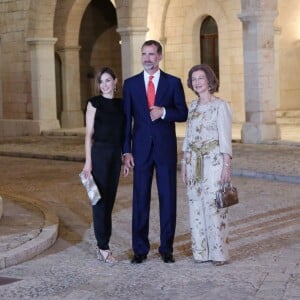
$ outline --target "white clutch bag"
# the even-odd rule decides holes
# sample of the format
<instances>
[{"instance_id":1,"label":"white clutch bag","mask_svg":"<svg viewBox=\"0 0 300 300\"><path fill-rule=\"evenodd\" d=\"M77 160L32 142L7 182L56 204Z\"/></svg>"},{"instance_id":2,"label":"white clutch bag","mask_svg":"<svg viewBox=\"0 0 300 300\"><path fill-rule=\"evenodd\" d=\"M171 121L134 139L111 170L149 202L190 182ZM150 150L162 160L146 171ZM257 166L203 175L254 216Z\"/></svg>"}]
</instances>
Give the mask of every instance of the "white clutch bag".
<instances>
[{"instance_id":1,"label":"white clutch bag","mask_svg":"<svg viewBox=\"0 0 300 300\"><path fill-rule=\"evenodd\" d=\"M92 205L96 205L101 198L101 196L97 186L91 173L88 179L87 177L86 179L82 171L79 175L80 178L82 183L86 190L88 195L88 197L90 200Z\"/></svg>"}]
</instances>

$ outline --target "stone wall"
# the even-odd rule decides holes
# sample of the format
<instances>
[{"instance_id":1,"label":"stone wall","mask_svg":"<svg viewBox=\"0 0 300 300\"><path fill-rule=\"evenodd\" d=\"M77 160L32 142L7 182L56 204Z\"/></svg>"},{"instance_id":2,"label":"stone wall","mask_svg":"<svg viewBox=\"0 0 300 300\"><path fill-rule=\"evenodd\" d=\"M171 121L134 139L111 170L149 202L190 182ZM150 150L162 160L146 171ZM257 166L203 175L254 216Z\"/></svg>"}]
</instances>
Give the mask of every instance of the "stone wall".
<instances>
[{"instance_id":1,"label":"stone wall","mask_svg":"<svg viewBox=\"0 0 300 300\"><path fill-rule=\"evenodd\" d=\"M280 0L278 5L279 13L276 24L280 28L279 43L279 77L280 99L279 106L280 110L300 110L300 27L299 23L300 17L300 1L296 0L290 0L288 1Z\"/></svg>"},{"instance_id":2,"label":"stone wall","mask_svg":"<svg viewBox=\"0 0 300 300\"><path fill-rule=\"evenodd\" d=\"M243 0L220 1L214 0L201 1L197 0L156 0L142 1L138 0L124 1L116 0L111 3L85 0L80 1L68 0L47 1L27 0L22 1L6 0L0 2L0 136L11 135L39 134L42 130L61 127L70 128L83 126L83 110L86 99L93 94L93 83L92 72L104 65L109 65L115 69L120 83L126 78L142 70L140 59L140 47L145 39L159 39L164 47L164 58L161 64L162 69L181 78L185 89L188 103L196 96L186 87L187 72L192 65L200 63L200 44L199 39L201 23L208 14L214 18L218 26L219 39L220 87L218 95L231 103L234 123L244 123L246 114L244 73L245 69L243 42L243 25L238 16L241 12ZM276 5L279 14L274 23L274 70L276 108L282 116L287 112L300 110L300 69L299 65L300 55L299 47L300 33L297 21L300 17L300 1L269 0L264 4ZM117 18L114 24L105 18L112 16L112 11ZM55 61L60 68L60 72L54 72ZM265 101L261 100L265 110ZM262 59L261 63L269 64Z\"/></svg>"},{"instance_id":3,"label":"stone wall","mask_svg":"<svg viewBox=\"0 0 300 300\"><path fill-rule=\"evenodd\" d=\"M200 63L200 28L203 21L208 14L215 19L218 27L219 43L220 83L220 88L218 96L230 102L233 110L234 122L238 123L244 121L244 90L243 67L242 34L242 26L236 15L240 10L240 1L232 1L223 3L215 1L208 1L200 2L196 0L184 1L175 0L170 2L166 16L165 25L166 52L165 59L165 68L169 71L182 78L186 92L188 102L195 98L194 94L191 90L187 89L186 82L189 69L194 65Z\"/></svg>"},{"instance_id":4,"label":"stone wall","mask_svg":"<svg viewBox=\"0 0 300 300\"><path fill-rule=\"evenodd\" d=\"M1 68L1 79L2 93L0 96L0 104L2 107L2 118L7 119L32 119L31 84L29 54L26 39L26 29L28 25L29 14L28 7L28 1L0 1L0 32L1 38L0 42L1 52L0 62Z\"/></svg>"}]
</instances>

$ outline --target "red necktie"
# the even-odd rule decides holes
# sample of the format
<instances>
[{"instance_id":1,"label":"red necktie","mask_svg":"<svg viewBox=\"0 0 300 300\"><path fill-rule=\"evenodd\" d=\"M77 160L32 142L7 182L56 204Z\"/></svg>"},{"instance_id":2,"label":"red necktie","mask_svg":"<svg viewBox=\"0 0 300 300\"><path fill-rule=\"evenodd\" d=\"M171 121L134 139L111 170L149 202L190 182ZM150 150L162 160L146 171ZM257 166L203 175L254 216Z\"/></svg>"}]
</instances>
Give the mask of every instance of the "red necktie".
<instances>
[{"instance_id":1,"label":"red necktie","mask_svg":"<svg viewBox=\"0 0 300 300\"><path fill-rule=\"evenodd\" d=\"M152 80L155 77L151 75L149 78L147 90L148 108L149 106L149 108L154 105L155 99L155 88L154 84Z\"/></svg>"}]
</instances>

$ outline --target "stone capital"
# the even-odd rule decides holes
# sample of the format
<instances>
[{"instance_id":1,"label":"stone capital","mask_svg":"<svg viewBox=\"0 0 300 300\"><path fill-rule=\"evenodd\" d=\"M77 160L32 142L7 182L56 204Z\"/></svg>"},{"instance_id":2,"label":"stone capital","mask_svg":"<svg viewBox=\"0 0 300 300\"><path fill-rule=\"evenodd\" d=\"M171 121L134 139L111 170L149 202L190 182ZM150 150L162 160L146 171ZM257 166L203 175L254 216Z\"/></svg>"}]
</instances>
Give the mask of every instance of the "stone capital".
<instances>
[{"instance_id":1,"label":"stone capital","mask_svg":"<svg viewBox=\"0 0 300 300\"><path fill-rule=\"evenodd\" d=\"M274 20L278 15L277 4L277 0L270 0L266 1L262 0L241 0L241 12L242 13L238 14L238 18L243 22L249 22L253 21L258 22L273 22Z\"/></svg>"},{"instance_id":2,"label":"stone capital","mask_svg":"<svg viewBox=\"0 0 300 300\"><path fill-rule=\"evenodd\" d=\"M149 28L145 27L120 27L119 29L118 27L116 31L122 36L135 35L143 35L149 31Z\"/></svg>"},{"instance_id":3,"label":"stone capital","mask_svg":"<svg viewBox=\"0 0 300 300\"><path fill-rule=\"evenodd\" d=\"M41 38L38 37L34 38L27 38L26 41L29 45L53 45L57 42L57 38Z\"/></svg>"},{"instance_id":4,"label":"stone capital","mask_svg":"<svg viewBox=\"0 0 300 300\"><path fill-rule=\"evenodd\" d=\"M67 52L79 52L81 48L82 47L78 45L74 45L72 46L67 46L62 48L58 48L56 51L60 53Z\"/></svg>"},{"instance_id":5,"label":"stone capital","mask_svg":"<svg viewBox=\"0 0 300 300\"><path fill-rule=\"evenodd\" d=\"M238 18L243 22L268 22L273 23L273 22L278 15L278 12L276 11L270 11L266 12L258 11L254 11L248 12L250 11L245 11L239 14L238 13Z\"/></svg>"}]
</instances>

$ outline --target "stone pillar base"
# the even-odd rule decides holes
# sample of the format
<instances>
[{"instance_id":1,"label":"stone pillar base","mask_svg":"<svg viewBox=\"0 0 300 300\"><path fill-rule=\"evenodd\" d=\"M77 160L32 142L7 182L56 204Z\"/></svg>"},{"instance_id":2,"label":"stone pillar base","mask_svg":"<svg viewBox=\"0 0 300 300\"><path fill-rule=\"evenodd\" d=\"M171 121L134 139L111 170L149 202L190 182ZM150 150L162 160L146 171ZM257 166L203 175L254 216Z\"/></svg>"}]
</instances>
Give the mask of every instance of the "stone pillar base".
<instances>
[{"instance_id":1,"label":"stone pillar base","mask_svg":"<svg viewBox=\"0 0 300 300\"><path fill-rule=\"evenodd\" d=\"M0 136L15 136L36 135L40 135L42 131L46 130L59 129L60 127L59 123L57 119L49 120L25 120L7 119L3 119L1 120L0 121Z\"/></svg>"},{"instance_id":2,"label":"stone pillar base","mask_svg":"<svg viewBox=\"0 0 300 300\"><path fill-rule=\"evenodd\" d=\"M84 125L84 115L83 111L62 111L61 116L61 124L62 128L74 128L83 127Z\"/></svg>"},{"instance_id":3,"label":"stone pillar base","mask_svg":"<svg viewBox=\"0 0 300 300\"><path fill-rule=\"evenodd\" d=\"M242 129L241 135L243 144L244 143L255 144L260 143L267 140L276 140L280 139L280 130L278 124L274 124L248 123L247 122L243 124Z\"/></svg>"}]
</instances>

